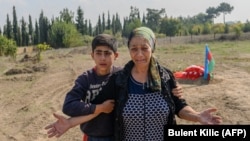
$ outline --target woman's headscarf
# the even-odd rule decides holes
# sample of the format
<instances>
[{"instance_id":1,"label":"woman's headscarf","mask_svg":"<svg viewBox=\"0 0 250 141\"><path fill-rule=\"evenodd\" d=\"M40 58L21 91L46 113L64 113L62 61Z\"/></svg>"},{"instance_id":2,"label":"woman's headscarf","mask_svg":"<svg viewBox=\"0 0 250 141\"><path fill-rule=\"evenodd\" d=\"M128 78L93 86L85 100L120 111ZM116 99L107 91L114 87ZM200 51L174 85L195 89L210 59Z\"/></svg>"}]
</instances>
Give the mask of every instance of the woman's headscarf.
<instances>
[{"instance_id":1,"label":"woman's headscarf","mask_svg":"<svg viewBox=\"0 0 250 141\"><path fill-rule=\"evenodd\" d=\"M158 68L158 64L156 58L152 55L150 59L149 73L147 82L150 89L154 91L160 91L161 89L161 81L159 72ZM149 28L145 27L141 27L134 29L131 33L128 40L128 47L131 40L134 36L140 36L148 40L149 43L151 48L152 48L152 53L154 52L155 48L156 39L155 36L154 32Z\"/></svg>"}]
</instances>

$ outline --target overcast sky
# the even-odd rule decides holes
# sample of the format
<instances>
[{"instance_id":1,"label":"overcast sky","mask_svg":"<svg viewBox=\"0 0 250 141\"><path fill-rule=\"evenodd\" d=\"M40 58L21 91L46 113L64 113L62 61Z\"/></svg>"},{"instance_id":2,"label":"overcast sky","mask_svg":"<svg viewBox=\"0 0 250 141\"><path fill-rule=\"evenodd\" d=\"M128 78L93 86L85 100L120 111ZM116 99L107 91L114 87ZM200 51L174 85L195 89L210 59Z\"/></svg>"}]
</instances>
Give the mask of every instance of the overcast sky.
<instances>
[{"instance_id":1,"label":"overcast sky","mask_svg":"<svg viewBox=\"0 0 250 141\"><path fill-rule=\"evenodd\" d=\"M38 19L41 12L43 10L45 16L49 18L49 21L53 16L55 17L59 16L59 12L66 8L74 12L76 17L76 11L79 6L84 10L84 19L90 19L93 27L95 25L99 15L103 13L107 16L108 10L111 16L118 12L121 20L129 15L130 11L130 6L138 8L141 14L146 13L146 8L156 9L159 10L165 8L167 15L175 17L182 16L184 17L197 15L199 12L205 13L208 7L217 7L220 3L225 2L229 4L235 8L230 14L226 15L226 21L240 21L244 23L248 20L250 20L250 10L249 6L250 4L250 0L0 0L0 27L2 28L5 23L6 25L6 16L8 13L11 21L13 20L12 14L13 6L15 6L18 20L24 17L26 22L28 22L28 17L30 14L34 25L36 19ZM222 16L215 19L215 22L223 22Z\"/></svg>"}]
</instances>

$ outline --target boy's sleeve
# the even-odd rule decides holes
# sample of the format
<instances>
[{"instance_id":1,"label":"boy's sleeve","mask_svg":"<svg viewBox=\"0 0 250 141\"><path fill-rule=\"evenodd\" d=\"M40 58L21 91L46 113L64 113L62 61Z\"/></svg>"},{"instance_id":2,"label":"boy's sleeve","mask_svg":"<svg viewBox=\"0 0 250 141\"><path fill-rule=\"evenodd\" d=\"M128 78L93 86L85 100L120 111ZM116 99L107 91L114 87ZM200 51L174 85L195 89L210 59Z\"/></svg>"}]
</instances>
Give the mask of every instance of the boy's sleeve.
<instances>
[{"instance_id":1,"label":"boy's sleeve","mask_svg":"<svg viewBox=\"0 0 250 141\"><path fill-rule=\"evenodd\" d=\"M81 76L79 76L75 82L75 84L73 88L67 93L64 101L62 110L64 114L65 114L72 117L76 116L87 115L94 113L96 106L95 104L86 103L82 100L86 97L87 87L88 89L86 81L84 84L84 78L81 74Z\"/></svg>"},{"instance_id":2,"label":"boy's sleeve","mask_svg":"<svg viewBox=\"0 0 250 141\"><path fill-rule=\"evenodd\" d=\"M170 77L170 85L171 89L170 92L172 97L175 104L175 114L178 116L179 111L183 108L188 105L186 100L182 98L181 99L173 95L175 94L172 93L172 89L175 88L176 88L177 82L175 81L177 81L174 76L172 72L169 70L168 70Z\"/></svg>"}]
</instances>

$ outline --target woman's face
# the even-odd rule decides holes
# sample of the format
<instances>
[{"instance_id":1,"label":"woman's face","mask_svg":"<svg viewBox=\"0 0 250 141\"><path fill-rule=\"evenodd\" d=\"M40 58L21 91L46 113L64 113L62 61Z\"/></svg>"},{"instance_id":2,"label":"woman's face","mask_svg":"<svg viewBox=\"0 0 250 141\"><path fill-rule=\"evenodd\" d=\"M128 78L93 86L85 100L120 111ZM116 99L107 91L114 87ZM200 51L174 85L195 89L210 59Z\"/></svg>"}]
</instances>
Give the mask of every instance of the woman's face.
<instances>
[{"instance_id":1,"label":"woman's face","mask_svg":"<svg viewBox=\"0 0 250 141\"><path fill-rule=\"evenodd\" d=\"M138 36L136 36L132 38L129 44L129 51L132 61L136 64L134 65L148 67L149 63L150 63L150 59L152 55L152 48L150 46L149 42L145 38Z\"/></svg>"}]
</instances>

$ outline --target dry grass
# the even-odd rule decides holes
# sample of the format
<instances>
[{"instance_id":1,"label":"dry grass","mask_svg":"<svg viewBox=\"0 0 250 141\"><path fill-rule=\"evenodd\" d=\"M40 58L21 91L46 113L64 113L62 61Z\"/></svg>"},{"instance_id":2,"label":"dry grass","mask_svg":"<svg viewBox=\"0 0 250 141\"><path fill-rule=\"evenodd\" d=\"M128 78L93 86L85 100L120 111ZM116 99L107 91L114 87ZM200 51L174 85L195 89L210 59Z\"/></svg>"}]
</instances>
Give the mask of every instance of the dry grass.
<instances>
[{"instance_id":1,"label":"dry grass","mask_svg":"<svg viewBox=\"0 0 250 141\"><path fill-rule=\"evenodd\" d=\"M60 113L65 94L70 90L77 76L94 65L89 53L89 48L83 47L78 48L60 49L47 51L42 54L42 61L39 63L34 63L30 61L23 62L19 62L25 55L17 55L17 62L5 57L0 57L0 109L2 113L0 117L0 140L17 141L77 141L81 140L81 133L79 127L74 128L69 131L58 139L48 139L44 127L55 120L51 113L55 112ZM250 106L249 102L250 98L249 92L250 78L250 41L235 41L233 42L204 42L192 44L158 44L155 54L159 60L160 63L174 71L180 71L192 64L203 65L204 59L204 47L206 43L208 44L212 52L216 62L214 73L214 79L207 84L197 82L181 83L185 92L184 96L187 100L195 109L200 110L210 107L217 107L219 111L215 113L223 117L224 124L250 124ZM9 69L25 69L35 67L39 68L44 63L47 67L45 71L34 71L31 73L24 73L12 75L4 75ZM119 47L120 57L116 60L115 64L121 66L125 64L130 58L126 47ZM193 123L178 119L178 124L195 124ZM30 56L35 55L31 52Z\"/></svg>"}]
</instances>

